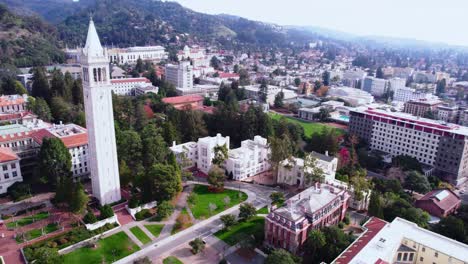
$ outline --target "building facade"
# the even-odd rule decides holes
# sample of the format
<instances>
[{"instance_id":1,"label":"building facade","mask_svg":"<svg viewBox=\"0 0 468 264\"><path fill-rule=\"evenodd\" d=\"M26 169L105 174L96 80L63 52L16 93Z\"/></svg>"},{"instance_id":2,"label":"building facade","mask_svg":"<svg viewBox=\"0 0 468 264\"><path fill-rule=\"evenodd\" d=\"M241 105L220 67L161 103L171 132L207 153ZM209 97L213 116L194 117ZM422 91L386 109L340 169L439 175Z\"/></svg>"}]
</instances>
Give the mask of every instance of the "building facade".
<instances>
[{"instance_id":1,"label":"building facade","mask_svg":"<svg viewBox=\"0 0 468 264\"><path fill-rule=\"evenodd\" d=\"M189 90L193 89L193 67L191 66L189 61L181 61L178 65L174 65L170 64L166 65L165 70L165 78L169 83L173 84L176 88L185 90Z\"/></svg>"},{"instance_id":2,"label":"building facade","mask_svg":"<svg viewBox=\"0 0 468 264\"><path fill-rule=\"evenodd\" d=\"M19 158L10 148L0 147L0 166L1 170L0 177L0 194L6 193L10 186L17 182L22 182L23 180L20 168Z\"/></svg>"},{"instance_id":3,"label":"building facade","mask_svg":"<svg viewBox=\"0 0 468 264\"><path fill-rule=\"evenodd\" d=\"M85 47L82 49L80 57L83 73L83 90L86 119L86 126L88 130L89 140L89 164L91 175L93 194L99 200L102 205L112 203L120 200L121 196L115 134L112 101L112 85L110 80L109 61L107 51L102 47L93 22L91 19L89 26L87 38Z\"/></svg>"},{"instance_id":4,"label":"building facade","mask_svg":"<svg viewBox=\"0 0 468 264\"><path fill-rule=\"evenodd\" d=\"M430 93L424 92L420 92L413 88L406 87L402 87L394 90L393 101L403 102L409 102L407 101L426 99L432 99L430 98L434 96Z\"/></svg>"},{"instance_id":5,"label":"building facade","mask_svg":"<svg viewBox=\"0 0 468 264\"><path fill-rule=\"evenodd\" d=\"M253 140L245 140L241 142L241 147L229 150L228 158L225 162L225 168L229 175L235 180L240 180L268 171L270 168L270 164L268 156L270 152L270 149L266 138L256 135Z\"/></svg>"},{"instance_id":6,"label":"building facade","mask_svg":"<svg viewBox=\"0 0 468 264\"><path fill-rule=\"evenodd\" d=\"M403 112L411 114L415 116L418 116L423 117L432 112L435 116L438 106L442 105L442 102L438 100L424 99L420 99L418 100L412 100L405 102Z\"/></svg>"},{"instance_id":7,"label":"building facade","mask_svg":"<svg viewBox=\"0 0 468 264\"><path fill-rule=\"evenodd\" d=\"M138 78L127 78L115 79L111 79L111 86L112 92L118 95L125 95L130 96L135 95L135 89L139 87L143 87L152 86L151 81L148 79L144 77L140 77Z\"/></svg>"},{"instance_id":8,"label":"building facade","mask_svg":"<svg viewBox=\"0 0 468 264\"><path fill-rule=\"evenodd\" d=\"M349 195L347 191L324 184L317 184L296 195L290 198L286 202L287 205L279 208L273 208L265 219L265 243L270 246L279 248L283 248L295 254L304 244L310 231L331 225L335 225L344 219L348 206Z\"/></svg>"},{"instance_id":9,"label":"building facade","mask_svg":"<svg viewBox=\"0 0 468 264\"><path fill-rule=\"evenodd\" d=\"M438 121L418 117L404 113L390 112L381 110L360 108L350 111L350 115L349 132L358 136L362 139L369 143L370 149L379 150L388 153L393 157L399 155L408 155L415 158L421 163L434 167L438 176L456 185L463 183L468 179L468 127L465 127L453 124L442 124Z\"/></svg>"},{"instance_id":10,"label":"building facade","mask_svg":"<svg viewBox=\"0 0 468 264\"><path fill-rule=\"evenodd\" d=\"M455 212L461 205L461 199L454 192L449 189L438 189L430 192L426 194L415 202L415 206L429 213L430 215L442 218L446 217Z\"/></svg>"},{"instance_id":11,"label":"building facade","mask_svg":"<svg viewBox=\"0 0 468 264\"><path fill-rule=\"evenodd\" d=\"M110 62L116 64L136 64L138 59L145 61L148 61L156 63L168 57L164 47L160 46L144 46L140 47L134 46L136 47L122 48L112 48L108 49L108 57Z\"/></svg>"},{"instance_id":12,"label":"building facade","mask_svg":"<svg viewBox=\"0 0 468 264\"><path fill-rule=\"evenodd\" d=\"M375 77L368 76L363 79L362 83L362 87L361 89L371 94L371 95L379 97L384 95L387 92L388 88L388 81L384 79L375 78Z\"/></svg>"}]
</instances>

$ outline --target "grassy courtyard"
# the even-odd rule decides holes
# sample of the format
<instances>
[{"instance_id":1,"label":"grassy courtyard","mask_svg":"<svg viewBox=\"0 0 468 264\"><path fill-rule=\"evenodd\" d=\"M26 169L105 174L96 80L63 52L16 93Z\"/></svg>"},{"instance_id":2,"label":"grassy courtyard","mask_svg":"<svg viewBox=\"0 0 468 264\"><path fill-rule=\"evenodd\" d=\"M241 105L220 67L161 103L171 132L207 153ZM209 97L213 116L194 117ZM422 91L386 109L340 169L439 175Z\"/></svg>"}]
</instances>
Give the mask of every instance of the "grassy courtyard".
<instances>
[{"instance_id":1,"label":"grassy courtyard","mask_svg":"<svg viewBox=\"0 0 468 264\"><path fill-rule=\"evenodd\" d=\"M245 193L233 190L226 189L222 192L215 193L209 191L208 186L202 185L195 185L193 191L196 197L192 203L190 203L190 208L193 214L196 219L204 219L221 212L247 199L247 195ZM216 205L216 209L210 212L209 205L211 203ZM224 200L227 195L229 198L229 204L225 204Z\"/></svg>"},{"instance_id":2,"label":"grassy courtyard","mask_svg":"<svg viewBox=\"0 0 468 264\"><path fill-rule=\"evenodd\" d=\"M257 214L268 214L269 212L267 206L265 206L257 210Z\"/></svg>"},{"instance_id":3,"label":"grassy courtyard","mask_svg":"<svg viewBox=\"0 0 468 264\"><path fill-rule=\"evenodd\" d=\"M151 234L157 238L160 234L164 226L165 225L156 224L152 224L150 225L144 225L144 226Z\"/></svg>"},{"instance_id":4,"label":"grassy courtyard","mask_svg":"<svg viewBox=\"0 0 468 264\"><path fill-rule=\"evenodd\" d=\"M34 215L25 217L20 219L19 220L7 223L7 227L10 228L20 227L28 225L33 223L37 221L45 219L49 217L49 212L41 212Z\"/></svg>"},{"instance_id":5,"label":"grassy courtyard","mask_svg":"<svg viewBox=\"0 0 468 264\"><path fill-rule=\"evenodd\" d=\"M177 258L173 256L170 256L168 257L163 260L163 264L182 264L184 263Z\"/></svg>"},{"instance_id":6,"label":"grassy courtyard","mask_svg":"<svg viewBox=\"0 0 468 264\"><path fill-rule=\"evenodd\" d=\"M139 240L144 244L151 242L151 240L141 228L137 226L133 226L135 227L130 228L130 230L135 236Z\"/></svg>"},{"instance_id":7,"label":"grassy courtyard","mask_svg":"<svg viewBox=\"0 0 468 264\"><path fill-rule=\"evenodd\" d=\"M91 264L110 263L120 259L133 253L139 250L140 248L132 242L128 236L124 232L120 232L113 235L98 241L96 248L84 247L76 250L70 253L63 256L63 262L68 264L73 263L80 264L82 263Z\"/></svg>"},{"instance_id":8,"label":"grassy courtyard","mask_svg":"<svg viewBox=\"0 0 468 264\"><path fill-rule=\"evenodd\" d=\"M260 244L263 240L264 232L264 224L265 220L264 217L258 217L258 216L244 222L240 222L233 226L228 230L221 230L215 233L214 235L228 244L232 246L238 243L248 237L254 236L256 244Z\"/></svg>"},{"instance_id":9,"label":"grassy courtyard","mask_svg":"<svg viewBox=\"0 0 468 264\"><path fill-rule=\"evenodd\" d=\"M39 237L43 235L43 232L41 231L44 231L44 235L55 231L58 230L58 225L54 223L50 224L49 224L42 229L34 229L27 232L26 233L24 237L21 235L17 236L16 239L17 242L20 243L27 241L32 240Z\"/></svg>"},{"instance_id":10,"label":"grassy courtyard","mask_svg":"<svg viewBox=\"0 0 468 264\"><path fill-rule=\"evenodd\" d=\"M341 135L345 134L345 131L341 129L330 126L324 123L314 122L310 122L297 119L290 117L285 116L283 117L285 118L290 122L298 124L304 128L304 133L306 137L309 137L317 133L321 133L322 129L325 127L331 128ZM275 113L269 113L270 117L275 120L280 120L283 116L284 115L282 115Z\"/></svg>"}]
</instances>

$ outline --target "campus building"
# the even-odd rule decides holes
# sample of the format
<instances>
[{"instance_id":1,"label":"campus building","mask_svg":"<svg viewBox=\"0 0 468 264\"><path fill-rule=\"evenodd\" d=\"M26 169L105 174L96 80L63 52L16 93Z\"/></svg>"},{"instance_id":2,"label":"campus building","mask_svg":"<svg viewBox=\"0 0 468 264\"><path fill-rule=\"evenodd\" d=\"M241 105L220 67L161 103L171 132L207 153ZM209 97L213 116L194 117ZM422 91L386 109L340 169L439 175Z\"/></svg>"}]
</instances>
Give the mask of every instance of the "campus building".
<instances>
[{"instance_id":1,"label":"campus building","mask_svg":"<svg viewBox=\"0 0 468 264\"><path fill-rule=\"evenodd\" d=\"M415 116L425 117L428 113L432 113L436 114L436 110L438 109L438 106L442 105L442 102L438 100L430 99L420 99L418 100L412 100L405 102L403 112L411 114Z\"/></svg>"},{"instance_id":2,"label":"campus building","mask_svg":"<svg viewBox=\"0 0 468 264\"><path fill-rule=\"evenodd\" d=\"M392 156L403 155L408 155L415 158L420 162L435 168L435 173L440 177L454 184L458 185L464 182L468 179L468 127L422 118L403 113L393 112L369 108L358 108L350 111L350 115L349 132L368 142L371 149L388 153Z\"/></svg>"},{"instance_id":3,"label":"campus building","mask_svg":"<svg viewBox=\"0 0 468 264\"><path fill-rule=\"evenodd\" d=\"M376 78L374 77L368 76L363 79L361 89L371 94L371 95L379 97L384 95L387 91L389 88L388 80Z\"/></svg>"},{"instance_id":4,"label":"campus building","mask_svg":"<svg viewBox=\"0 0 468 264\"><path fill-rule=\"evenodd\" d=\"M229 150L228 154L228 158L225 162L225 168L229 175L235 180L241 180L265 172L270 169L270 164L268 156L270 152L270 149L268 145L267 139L257 135L253 140L248 139L241 142L241 147Z\"/></svg>"},{"instance_id":5,"label":"campus building","mask_svg":"<svg viewBox=\"0 0 468 264\"><path fill-rule=\"evenodd\" d=\"M165 70L165 78L169 83L173 84L176 88L184 90L189 90L193 89L193 67L191 66L189 61L181 61L178 65L174 65L170 64L166 65Z\"/></svg>"},{"instance_id":6,"label":"campus building","mask_svg":"<svg viewBox=\"0 0 468 264\"><path fill-rule=\"evenodd\" d=\"M461 200L458 195L449 189L436 189L426 194L415 202L415 206L427 212L432 216L441 218L446 217L455 212L461 205Z\"/></svg>"},{"instance_id":7,"label":"campus building","mask_svg":"<svg viewBox=\"0 0 468 264\"><path fill-rule=\"evenodd\" d=\"M160 46L144 46L140 47L136 46L135 47L121 48L113 48L107 49L107 54L110 62L116 64L136 64L138 59L140 59L144 61L148 61L156 63L168 57L164 47Z\"/></svg>"},{"instance_id":8,"label":"campus building","mask_svg":"<svg viewBox=\"0 0 468 264\"><path fill-rule=\"evenodd\" d=\"M10 148L0 147L0 167L1 171L0 176L0 194L6 193L8 188L12 185L17 182L22 182L23 180L22 176L19 162L19 158Z\"/></svg>"},{"instance_id":9,"label":"campus building","mask_svg":"<svg viewBox=\"0 0 468 264\"><path fill-rule=\"evenodd\" d=\"M150 80L144 77L139 77L137 78L127 78L115 79L111 79L111 86L112 92L118 95L124 95L131 96L135 95L135 90L140 87L149 87L147 86L153 87ZM157 89L156 87L153 88Z\"/></svg>"},{"instance_id":10,"label":"campus building","mask_svg":"<svg viewBox=\"0 0 468 264\"><path fill-rule=\"evenodd\" d=\"M295 254L304 244L310 231L316 229L331 225L335 225L344 219L348 206L349 195L347 191L324 184L317 184L290 198L286 202L286 206L278 208L273 208L265 219L265 243L270 246L279 248L283 248Z\"/></svg>"},{"instance_id":11,"label":"campus building","mask_svg":"<svg viewBox=\"0 0 468 264\"><path fill-rule=\"evenodd\" d=\"M406 264L466 264L468 261L468 245L462 243L430 231L402 218L397 217L390 223L375 217L373 217L366 222L363 227L366 230L331 263L334 264L355 264L372 263L387 264L391 263Z\"/></svg>"}]
</instances>

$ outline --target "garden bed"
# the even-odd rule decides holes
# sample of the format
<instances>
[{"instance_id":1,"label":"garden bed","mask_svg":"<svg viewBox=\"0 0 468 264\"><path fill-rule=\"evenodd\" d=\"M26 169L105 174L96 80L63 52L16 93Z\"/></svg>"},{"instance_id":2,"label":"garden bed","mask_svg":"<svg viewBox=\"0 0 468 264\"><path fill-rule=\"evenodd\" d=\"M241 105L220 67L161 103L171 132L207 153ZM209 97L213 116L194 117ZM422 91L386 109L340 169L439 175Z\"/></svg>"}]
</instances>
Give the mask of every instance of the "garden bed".
<instances>
[{"instance_id":1,"label":"garden bed","mask_svg":"<svg viewBox=\"0 0 468 264\"><path fill-rule=\"evenodd\" d=\"M49 212L41 212L34 215L28 216L12 222L10 222L6 224L7 228L14 228L18 226L20 227L28 225L41 220L45 219L49 217Z\"/></svg>"},{"instance_id":2,"label":"garden bed","mask_svg":"<svg viewBox=\"0 0 468 264\"><path fill-rule=\"evenodd\" d=\"M53 232L57 230L58 230L58 224L54 223L51 223L44 227L42 231L42 229L34 229L27 232L23 235L17 235L16 239L17 243L22 243L26 241L32 240L42 236Z\"/></svg>"}]
</instances>

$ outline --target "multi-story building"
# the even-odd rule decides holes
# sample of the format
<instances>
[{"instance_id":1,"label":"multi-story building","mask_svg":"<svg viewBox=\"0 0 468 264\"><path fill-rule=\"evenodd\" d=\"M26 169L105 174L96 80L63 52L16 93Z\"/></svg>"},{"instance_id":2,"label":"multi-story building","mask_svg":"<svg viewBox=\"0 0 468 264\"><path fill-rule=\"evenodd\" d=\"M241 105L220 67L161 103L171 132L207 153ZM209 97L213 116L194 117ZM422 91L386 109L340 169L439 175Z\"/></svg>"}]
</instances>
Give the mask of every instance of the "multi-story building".
<instances>
[{"instance_id":1,"label":"multi-story building","mask_svg":"<svg viewBox=\"0 0 468 264\"><path fill-rule=\"evenodd\" d=\"M135 89L138 87L143 87L152 86L151 81L148 79L144 77L140 77L136 78L129 78L111 79L111 86L112 92L118 95L126 95L130 96L135 94Z\"/></svg>"},{"instance_id":2,"label":"multi-story building","mask_svg":"<svg viewBox=\"0 0 468 264\"><path fill-rule=\"evenodd\" d=\"M0 194L6 193L8 188L16 182L20 182L23 181L19 162L19 158L10 148L0 147L0 166L1 170L0 177Z\"/></svg>"},{"instance_id":3,"label":"multi-story building","mask_svg":"<svg viewBox=\"0 0 468 264\"><path fill-rule=\"evenodd\" d=\"M204 98L202 96L198 95L182 95L184 96L166 97L161 100L165 103L170 104L175 107L173 108L179 109L183 109L189 107L192 109L198 109L202 107L203 107L203 102Z\"/></svg>"},{"instance_id":4,"label":"multi-story building","mask_svg":"<svg viewBox=\"0 0 468 264\"><path fill-rule=\"evenodd\" d=\"M88 148L88 135L86 129L77 125L73 124L60 124L45 128L37 131L32 135L37 144L41 145L44 138L59 138L64 144L67 149L68 149L71 156L72 165L71 169L74 177L84 177L89 175L90 171L89 165Z\"/></svg>"},{"instance_id":5,"label":"multi-story building","mask_svg":"<svg viewBox=\"0 0 468 264\"><path fill-rule=\"evenodd\" d=\"M334 87L330 88L327 94L327 96L334 98L339 98L346 101L347 102L351 105L354 106L366 105L374 102L374 97L369 93L365 91L356 88L341 86L343 87Z\"/></svg>"},{"instance_id":6,"label":"multi-story building","mask_svg":"<svg viewBox=\"0 0 468 264\"><path fill-rule=\"evenodd\" d=\"M407 87L401 87L394 90L393 101L404 102L410 101L413 100L430 99L434 96L430 93L417 91L416 89Z\"/></svg>"},{"instance_id":7,"label":"multi-story building","mask_svg":"<svg viewBox=\"0 0 468 264\"><path fill-rule=\"evenodd\" d=\"M358 136L363 140L369 143L370 148L388 153L392 156L403 155L408 155L414 157L420 162L435 168L435 173L454 184L458 185L468 180L468 127L465 127L453 124L422 118L407 114L374 109L359 108L350 111L350 115L349 132Z\"/></svg>"},{"instance_id":8,"label":"multi-story building","mask_svg":"<svg viewBox=\"0 0 468 264\"><path fill-rule=\"evenodd\" d=\"M169 83L173 84L176 88L184 90L189 90L193 89L193 67L191 66L189 61L181 61L178 65L174 65L170 64L166 65L165 70L165 78Z\"/></svg>"},{"instance_id":9,"label":"multi-story building","mask_svg":"<svg viewBox=\"0 0 468 264\"><path fill-rule=\"evenodd\" d=\"M461 205L461 200L456 193L449 189L436 189L426 194L415 202L415 206L429 213L430 215L443 218L448 216L456 211Z\"/></svg>"},{"instance_id":10,"label":"multi-story building","mask_svg":"<svg viewBox=\"0 0 468 264\"><path fill-rule=\"evenodd\" d=\"M13 113L23 112L27 110L28 95L24 94L25 95L4 95L0 96L0 114L4 114Z\"/></svg>"},{"instance_id":11,"label":"multi-story building","mask_svg":"<svg viewBox=\"0 0 468 264\"><path fill-rule=\"evenodd\" d=\"M304 168L304 159L298 158L293 158L282 161L278 169L278 173L277 182L301 188L306 188L308 184L304 174L305 170L311 170L311 168ZM332 156L329 156L327 151L324 155L316 152L311 152L309 155L315 160L316 166L322 169L324 173L324 177L323 182L335 179L336 169L337 169L338 159Z\"/></svg>"},{"instance_id":12,"label":"multi-story building","mask_svg":"<svg viewBox=\"0 0 468 264\"><path fill-rule=\"evenodd\" d=\"M367 76L367 73L365 71L358 69L354 69L352 70L348 70L343 73L342 81L343 85L355 88L361 88L361 84L363 79Z\"/></svg>"},{"instance_id":13,"label":"multi-story building","mask_svg":"<svg viewBox=\"0 0 468 264\"><path fill-rule=\"evenodd\" d=\"M400 78L392 78L388 80L388 89L392 91L394 91L398 89L405 88L406 86L406 79Z\"/></svg>"},{"instance_id":14,"label":"multi-story building","mask_svg":"<svg viewBox=\"0 0 468 264\"><path fill-rule=\"evenodd\" d=\"M139 58L144 61L158 62L168 57L164 47L160 46L144 46L142 47L117 48L107 49L107 54L110 62L116 64L135 64Z\"/></svg>"},{"instance_id":15,"label":"multi-story building","mask_svg":"<svg viewBox=\"0 0 468 264\"><path fill-rule=\"evenodd\" d=\"M365 223L363 227L366 230L331 263L334 264L352 264L373 263L386 264L384 263L407 264L463 264L468 263L468 245L462 243L430 231L420 227L416 224L398 217L390 223L378 218L373 217Z\"/></svg>"},{"instance_id":16,"label":"multi-story building","mask_svg":"<svg viewBox=\"0 0 468 264\"><path fill-rule=\"evenodd\" d=\"M423 117L432 112L435 115L438 106L442 105L442 102L438 100L428 99L421 99L417 100L412 100L405 102L403 111L406 113L413 114L411 115Z\"/></svg>"},{"instance_id":17,"label":"multi-story building","mask_svg":"<svg viewBox=\"0 0 468 264\"><path fill-rule=\"evenodd\" d=\"M278 86L268 85L266 99L266 103L267 103L273 106L275 97L279 92L283 92L285 100L297 98L297 94L293 91L292 90L282 89L284 88ZM254 99L260 101L259 96L260 98L260 92L261 92L259 83L258 85L254 85L244 86L246 95L247 98Z\"/></svg>"},{"instance_id":18,"label":"multi-story building","mask_svg":"<svg viewBox=\"0 0 468 264\"><path fill-rule=\"evenodd\" d=\"M459 107L455 105L450 105L445 104L441 105L438 105L436 111L436 118L445 122L450 123L459 123L460 114L459 109Z\"/></svg>"},{"instance_id":19,"label":"multi-story building","mask_svg":"<svg viewBox=\"0 0 468 264\"><path fill-rule=\"evenodd\" d=\"M345 190L328 185L315 183L317 184L292 197L286 201L286 206L278 208L272 207L271 211L265 219L265 243L270 246L283 248L292 252L296 253L304 244L310 231L315 229L319 229L326 226L338 224L345 216L348 206L349 193Z\"/></svg>"},{"instance_id":20,"label":"multi-story building","mask_svg":"<svg viewBox=\"0 0 468 264\"><path fill-rule=\"evenodd\" d=\"M268 157L270 150L269 145L268 147L267 139L257 135L253 140L245 140L241 142L241 147L234 149L229 150L228 157L225 163L226 170L231 177L232 174L232 179L237 180L242 180L249 177L262 173L270 169L270 163Z\"/></svg>"},{"instance_id":21,"label":"multi-story building","mask_svg":"<svg viewBox=\"0 0 468 264\"><path fill-rule=\"evenodd\" d=\"M384 95L387 92L388 88L388 81L384 79L375 78L375 77L368 76L363 79L362 83L362 87L361 89L371 94L371 95L379 97Z\"/></svg>"}]
</instances>

